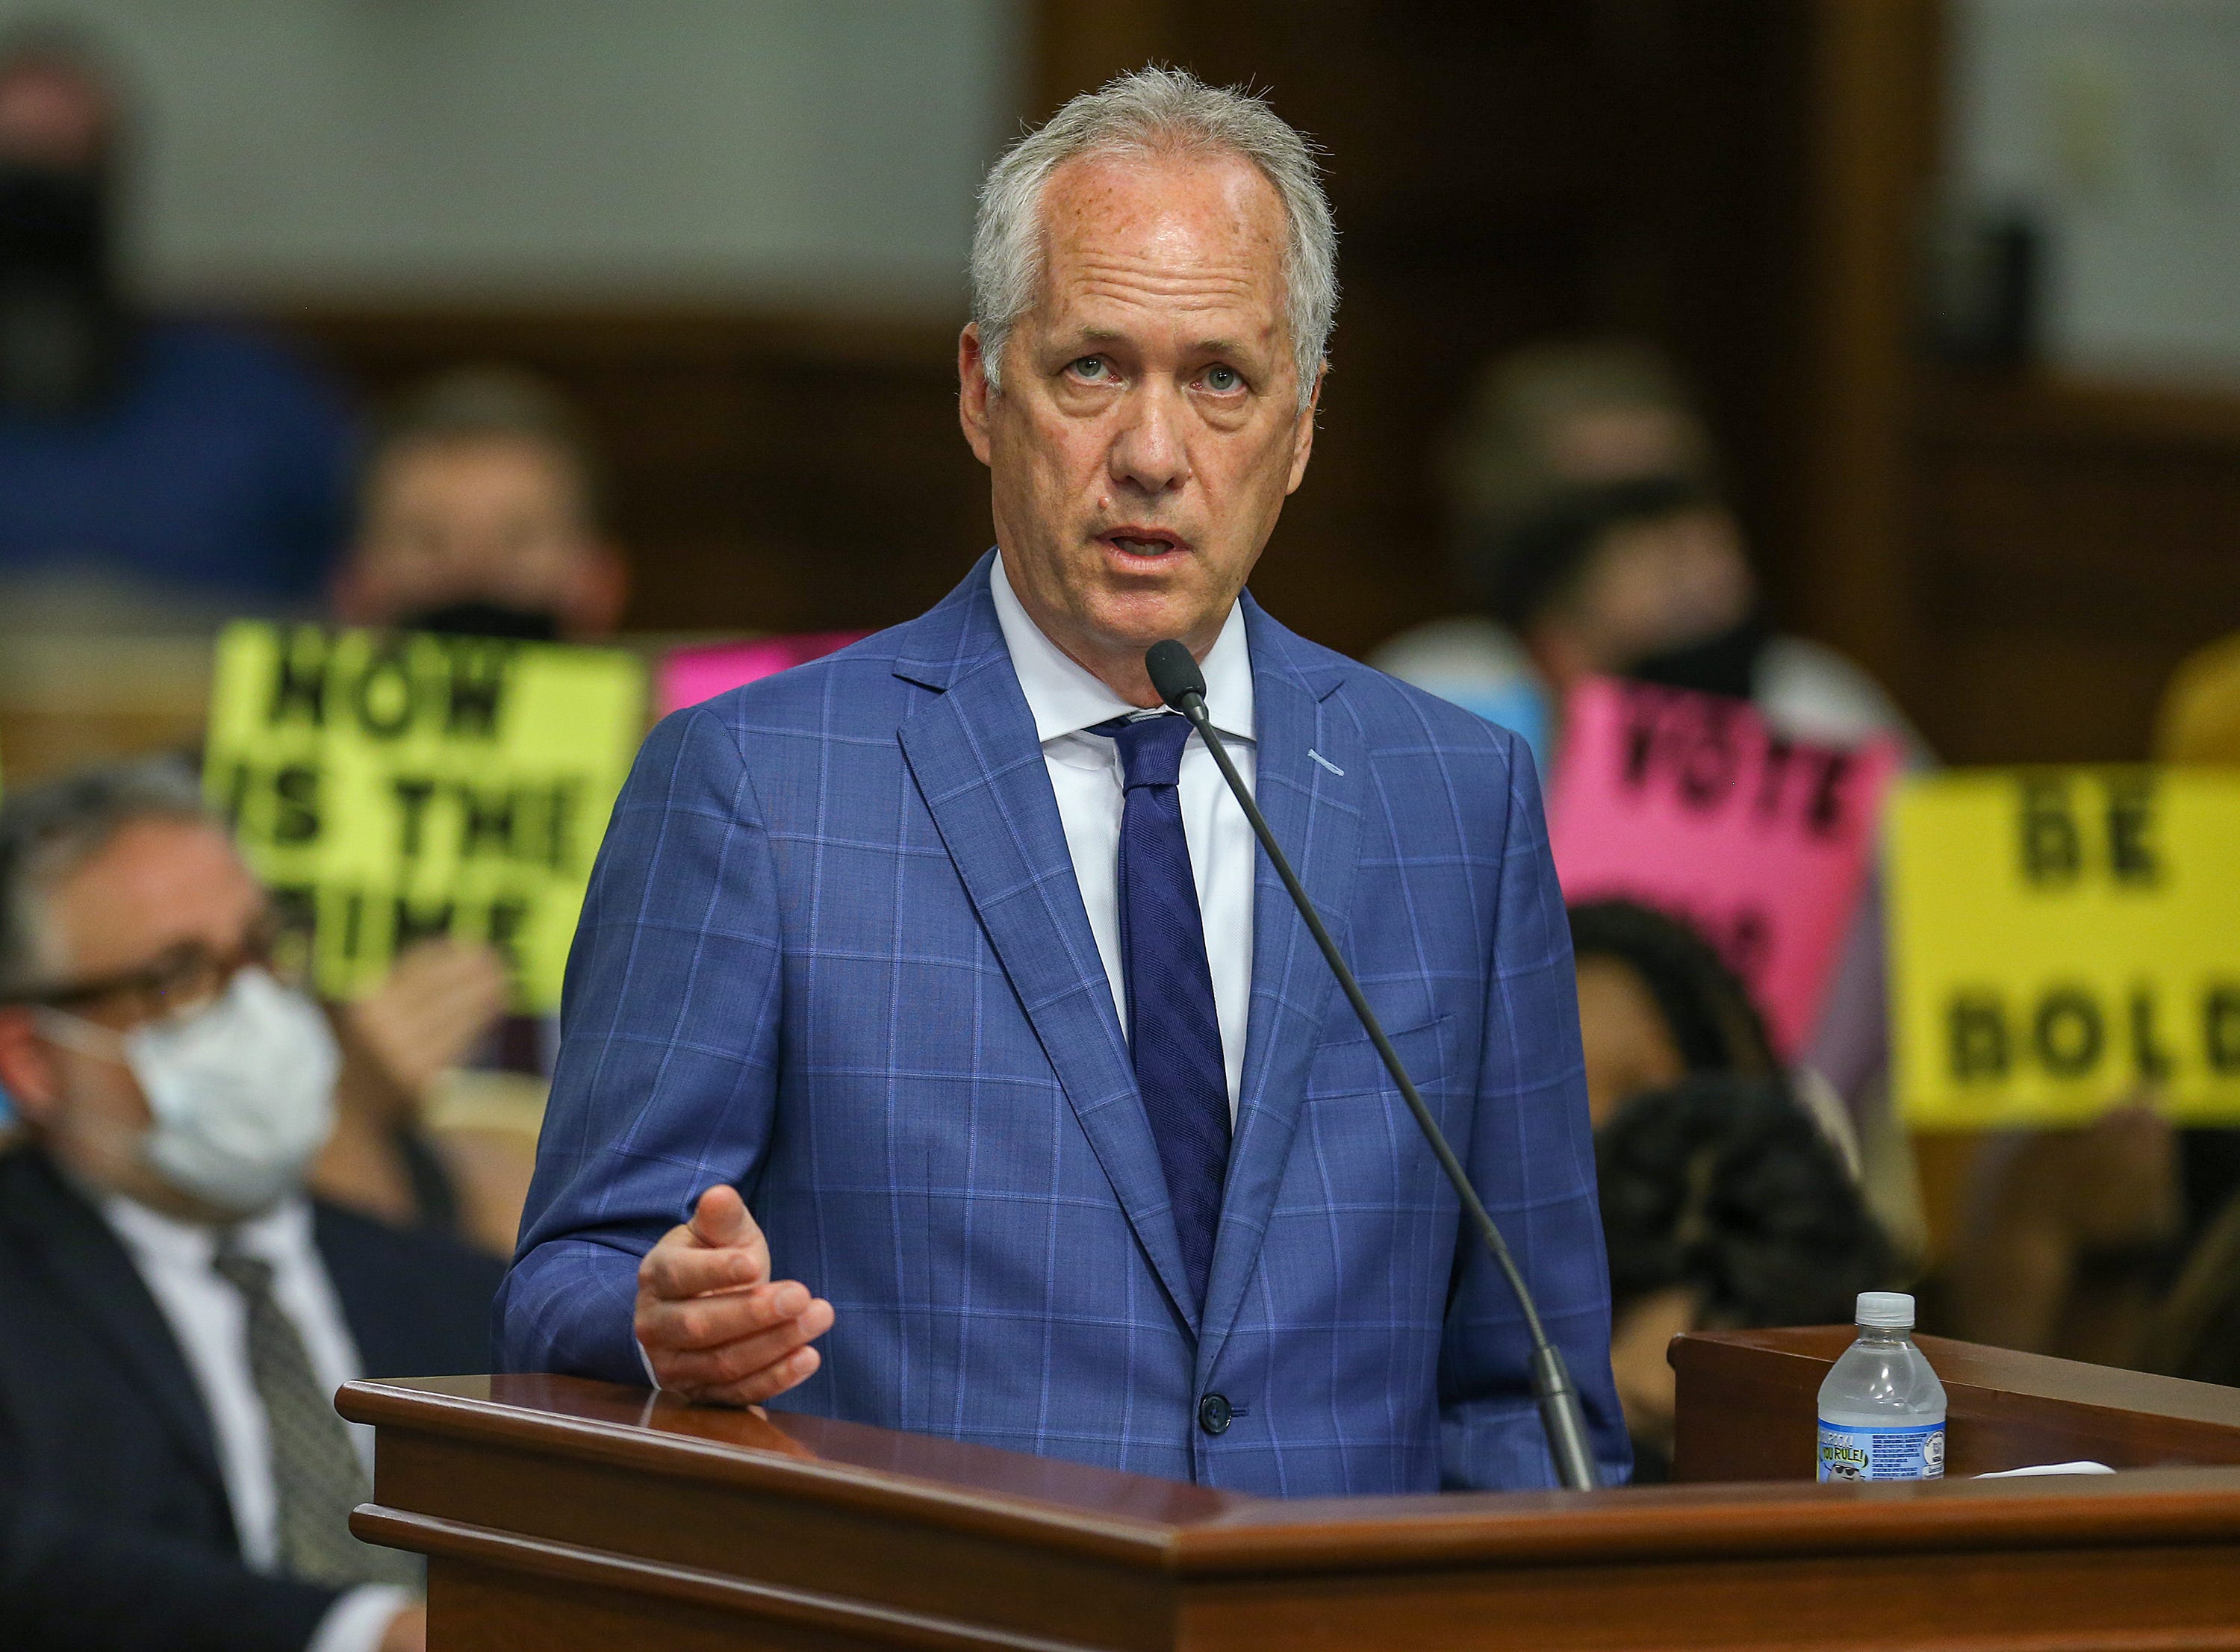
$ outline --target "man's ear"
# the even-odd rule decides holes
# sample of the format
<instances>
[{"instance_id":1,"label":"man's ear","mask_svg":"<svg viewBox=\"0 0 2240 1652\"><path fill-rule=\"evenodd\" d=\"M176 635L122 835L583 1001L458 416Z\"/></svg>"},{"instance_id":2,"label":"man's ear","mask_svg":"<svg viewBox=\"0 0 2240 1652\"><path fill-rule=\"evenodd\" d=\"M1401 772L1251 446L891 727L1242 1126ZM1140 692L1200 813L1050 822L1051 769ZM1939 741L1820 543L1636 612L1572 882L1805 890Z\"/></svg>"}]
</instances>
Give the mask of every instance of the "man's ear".
<instances>
[{"instance_id":1,"label":"man's ear","mask_svg":"<svg viewBox=\"0 0 2240 1652\"><path fill-rule=\"evenodd\" d=\"M1522 637L1527 651L1558 704L1555 709L1560 716L1561 703L1581 678L1596 672L1599 665L1574 627L1554 615L1543 615L1526 626Z\"/></svg>"},{"instance_id":2,"label":"man's ear","mask_svg":"<svg viewBox=\"0 0 2240 1652\"><path fill-rule=\"evenodd\" d=\"M610 636L619 626L628 605L630 586L630 562L617 545L602 539L584 548L564 600L563 626L570 641L600 641Z\"/></svg>"},{"instance_id":3,"label":"man's ear","mask_svg":"<svg viewBox=\"0 0 2240 1652\"><path fill-rule=\"evenodd\" d=\"M958 350L959 401L960 424L974 456L984 465L990 463L991 446L989 423L990 390L986 378L984 356L977 323L968 323L960 334Z\"/></svg>"},{"instance_id":4,"label":"man's ear","mask_svg":"<svg viewBox=\"0 0 2240 1652\"><path fill-rule=\"evenodd\" d=\"M1291 460L1285 494L1294 492L1303 481L1310 455L1321 390L1327 376L1328 366L1326 362L1317 368L1314 386L1305 407L1300 410L1295 424Z\"/></svg>"},{"instance_id":5,"label":"man's ear","mask_svg":"<svg viewBox=\"0 0 2240 1652\"><path fill-rule=\"evenodd\" d=\"M343 625L366 624L370 600L360 559L359 548L353 543L329 580L329 609Z\"/></svg>"},{"instance_id":6,"label":"man's ear","mask_svg":"<svg viewBox=\"0 0 2240 1652\"><path fill-rule=\"evenodd\" d=\"M59 1079L50 1056L37 1034L35 1010L23 1005L0 1006L0 1089L4 1089L20 1115L31 1123L41 1123L53 1109Z\"/></svg>"}]
</instances>

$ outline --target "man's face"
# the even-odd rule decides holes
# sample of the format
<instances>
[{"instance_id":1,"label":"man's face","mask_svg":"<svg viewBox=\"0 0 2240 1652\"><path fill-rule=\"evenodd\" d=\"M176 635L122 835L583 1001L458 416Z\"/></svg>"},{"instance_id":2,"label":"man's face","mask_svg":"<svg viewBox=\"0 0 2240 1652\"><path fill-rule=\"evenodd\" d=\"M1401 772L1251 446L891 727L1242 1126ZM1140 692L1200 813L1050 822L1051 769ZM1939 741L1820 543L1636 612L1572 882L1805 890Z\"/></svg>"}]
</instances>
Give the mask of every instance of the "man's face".
<instances>
[{"instance_id":1,"label":"man's face","mask_svg":"<svg viewBox=\"0 0 2240 1652\"><path fill-rule=\"evenodd\" d=\"M130 824L51 890L44 905L53 984L65 985L128 977L187 949L198 949L215 959L237 959L259 928L266 912L266 897L225 835L215 826L192 821L151 819ZM190 1205L140 1159L139 1142L152 1120L146 1098L125 1062L85 1039L65 1036L38 1010L12 1007L0 1012L0 1078L59 1161L97 1188L125 1194L157 1207L191 1214ZM71 1004L69 1013L115 1033L127 1032L147 1019L147 1007L128 992Z\"/></svg>"},{"instance_id":2,"label":"man's face","mask_svg":"<svg viewBox=\"0 0 2240 1652\"><path fill-rule=\"evenodd\" d=\"M960 343L963 424L976 455L991 468L995 523L1008 576L1029 613L1059 647L1136 703L1156 703L1141 664L1150 643L1179 636L1201 657L1210 647L1308 462L1313 403L1302 410L1284 304L1285 218L1274 188L1242 158L1076 160L1051 176L1042 199L1046 270L1038 300L1007 338L999 395L987 390L975 327Z\"/></svg>"},{"instance_id":3,"label":"man's face","mask_svg":"<svg viewBox=\"0 0 2240 1652\"><path fill-rule=\"evenodd\" d=\"M1560 696L1586 674L1622 672L1641 658L1727 630L1747 617L1755 597L1755 585L1733 517L1719 509L1693 509L1615 529L1593 550L1576 594L1534 625L1529 639L1537 660Z\"/></svg>"},{"instance_id":4,"label":"man's face","mask_svg":"<svg viewBox=\"0 0 2240 1652\"><path fill-rule=\"evenodd\" d=\"M337 607L351 623L390 624L451 604L478 603L553 616L563 635L601 635L620 617L619 567L591 527L577 481L563 457L539 442L507 436L407 443L386 456L370 482L362 533L337 593Z\"/></svg>"},{"instance_id":5,"label":"man's face","mask_svg":"<svg viewBox=\"0 0 2240 1652\"><path fill-rule=\"evenodd\" d=\"M1635 1096L1677 1082L1686 1074L1686 1062L1650 987L1632 964L1609 955L1585 954L1576 960L1577 987L1590 1123L1598 1131Z\"/></svg>"}]
</instances>

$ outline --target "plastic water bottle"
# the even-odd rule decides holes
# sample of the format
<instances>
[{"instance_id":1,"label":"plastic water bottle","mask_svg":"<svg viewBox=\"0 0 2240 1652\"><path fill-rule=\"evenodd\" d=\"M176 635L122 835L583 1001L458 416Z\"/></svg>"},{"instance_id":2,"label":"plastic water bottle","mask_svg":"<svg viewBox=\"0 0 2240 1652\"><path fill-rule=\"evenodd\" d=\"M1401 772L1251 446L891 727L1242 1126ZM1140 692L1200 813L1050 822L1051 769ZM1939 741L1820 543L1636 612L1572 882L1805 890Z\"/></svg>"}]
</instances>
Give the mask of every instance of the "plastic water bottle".
<instances>
[{"instance_id":1,"label":"plastic water bottle","mask_svg":"<svg viewBox=\"0 0 2240 1652\"><path fill-rule=\"evenodd\" d=\"M1858 1337L1836 1362L1818 1391L1818 1481L1940 1479L1944 1473L1947 1399L1943 1386L1910 1336L1915 1319L1915 1298L1903 1292L1863 1292L1856 1299Z\"/></svg>"}]
</instances>

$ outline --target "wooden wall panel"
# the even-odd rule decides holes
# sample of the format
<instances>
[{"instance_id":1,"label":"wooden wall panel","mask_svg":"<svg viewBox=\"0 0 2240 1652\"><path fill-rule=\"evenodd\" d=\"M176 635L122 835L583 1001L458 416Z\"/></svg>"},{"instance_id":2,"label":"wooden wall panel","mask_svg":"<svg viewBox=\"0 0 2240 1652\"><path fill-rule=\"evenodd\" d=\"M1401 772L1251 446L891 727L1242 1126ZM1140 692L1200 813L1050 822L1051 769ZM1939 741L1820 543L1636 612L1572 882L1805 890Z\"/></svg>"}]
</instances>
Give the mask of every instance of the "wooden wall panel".
<instances>
[{"instance_id":1,"label":"wooden wall panel","mask_svg":"<svg viewBox=\"0 0 2240 1652\"><path fill-rule=\"evenodd\" d=\"M1794 453L1802 498L1791 623L1844 650L1879 676L1918 717L1930 701L1922 681L1914 510L1917 500L1908 437L1917 384L1915 244L1935 173L1943 8L1938 0L1814 0L1803 73L1810 114L1803 141L1804 202L1798 250L1803 264L1803 326L1793 370L1801 382Z\"/></svg>"},{"instance_id":2,"label":"wooden wall panel","mask_svg":"<svg viewBox=\"0 0 2240 1652\"><path fill-rule=\"evenodd\" d=\"M1797 410L1797 578L1786 609L1793 623L1850 651L1891 685L1942 758L1955 763L2143 759L2163 684L2187 650L2240 625L2240 397L2068 383L2045 373L1965 376L1923 359L1917 255L1937 178L1945 17L1941 0L1813 0L1803 83L1808 99Z\"/></svg>"},{"instance_id":3,"label":"wooden wall panel","mask_svg":"<svg viewBox=\"0 0 2240 1652\"><path fill-rule=\"evenodd\" d=\"M2240 627L2240 398L2072 384L2037 377L1974 379L1932 379L1912 443L1920 504L1917 623L1930 690L1920 703L1930 737L1954 761L2120 760L2146 756L2155 707L2171 671L2189 650Z\"/></svg>"}]
</instances>

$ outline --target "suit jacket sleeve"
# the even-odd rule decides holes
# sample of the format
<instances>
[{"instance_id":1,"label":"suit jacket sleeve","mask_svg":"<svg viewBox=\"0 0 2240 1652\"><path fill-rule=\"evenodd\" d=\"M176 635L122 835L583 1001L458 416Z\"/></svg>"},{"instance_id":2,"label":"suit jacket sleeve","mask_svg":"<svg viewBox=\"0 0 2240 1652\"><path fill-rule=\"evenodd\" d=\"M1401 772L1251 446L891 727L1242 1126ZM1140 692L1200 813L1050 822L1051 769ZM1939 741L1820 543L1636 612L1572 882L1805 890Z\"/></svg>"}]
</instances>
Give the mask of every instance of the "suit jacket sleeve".
<instances>
[{"instance_id":1,"label":"suit jacket sleeve","mask_svg":"<svg viewBox=\"0 0 2240 1652\"><path fill-rule=\"evenodd\" d=\"M1495 846L1501 858L1476 1113L1464 1159L1473 1183L1503 1232L1584 1401L1594 1449L1605 1482L1620 1483L1630 1471L1630 1449L1611 1377L1607 1263L1598 1206L1568 921L1549 849L1538 783L1523 742L1506 733L1506 804ZM1530 1382L1530 1343L1510 1289L1465 1217L1442 1350L1443 1479L1451 1488L1494 1489L1557 1484Z\"/></svg>"},{"instance_id":2,"label":"suit jacket sleeve","mask_svg":"<svg viewBox=\"0 0 2240 1652\"><path fill-rule=\"evenodd\" d=\"M337 1596L333 1590L261 1575L208 1549L83 1515L59 1502L10 1487L0 1490L0 1644L21 1652L301 1652Z\"/></svg>"},{"instance_id":3,"label":"suit jacket sleeve","mask_svg":"<svg viewBox=\"0 0 2240 1652\"><path fill-rule=\"evenodd\" d=\"M781 994L781 923L771 843L757 809L738 738L705 706L671 715L650 736L620 796L592 876L563 987L562 1045L517 1256L497 1301L500 1361L510 1369L557 1371L643 1385L646 1378L631 1329L637 1262L708 1187L727 1182L750 1190L763 1162L775 1105Z\"/></svg>"}]
</instances>

